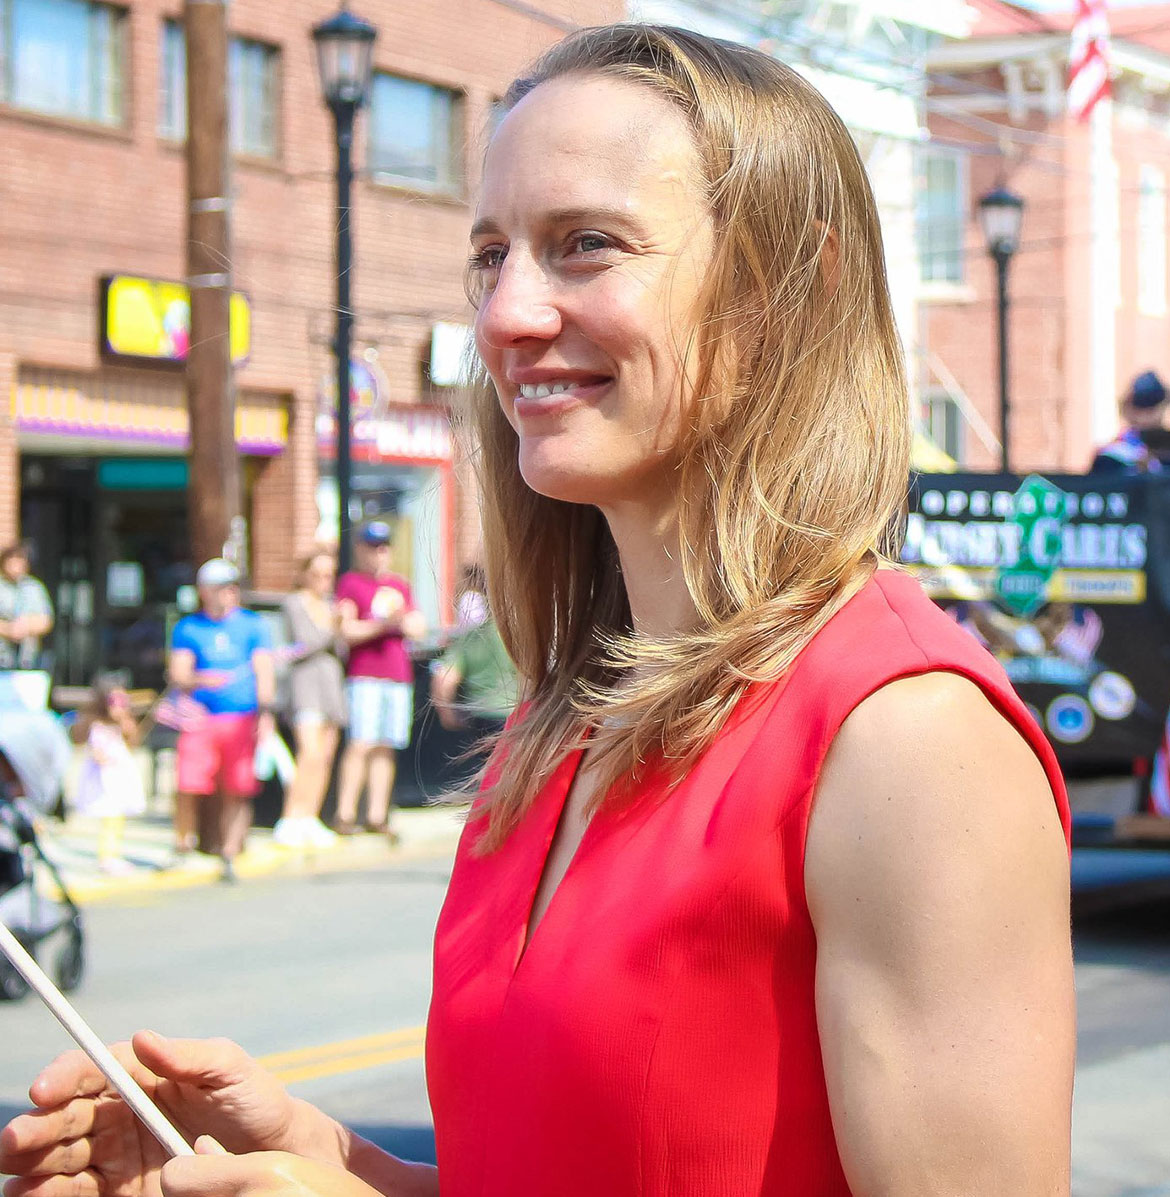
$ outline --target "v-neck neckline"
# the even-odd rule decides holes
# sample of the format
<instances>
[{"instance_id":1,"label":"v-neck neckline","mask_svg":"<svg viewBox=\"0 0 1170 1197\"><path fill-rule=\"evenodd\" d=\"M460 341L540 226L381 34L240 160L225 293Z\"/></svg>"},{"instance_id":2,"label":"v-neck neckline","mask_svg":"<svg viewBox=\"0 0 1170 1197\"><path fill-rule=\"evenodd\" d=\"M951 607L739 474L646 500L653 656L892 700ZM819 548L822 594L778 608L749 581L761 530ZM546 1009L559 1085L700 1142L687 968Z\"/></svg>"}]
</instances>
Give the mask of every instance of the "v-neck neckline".
<instances>
[{"instance_id":1,"label":"v-neck neckline","mask_svg":"<svg viewBox=\"0 0 1170 1197\"><path fill-rule=\"evenodd\" d=\"M596 816L589 821L559 881L551 893L535 926L532 922L537 900L548 869L554 844L566 813L569 798L580 774L586 746L582 745L569 752L559 765L549 785L548 811L544 813L546 821L541 829L541 849L535 870L529 875L512 975L519 971L530 954L535 939L555 908L562 889L573 872L596 820Z\"/></svg>"}]
</instances>

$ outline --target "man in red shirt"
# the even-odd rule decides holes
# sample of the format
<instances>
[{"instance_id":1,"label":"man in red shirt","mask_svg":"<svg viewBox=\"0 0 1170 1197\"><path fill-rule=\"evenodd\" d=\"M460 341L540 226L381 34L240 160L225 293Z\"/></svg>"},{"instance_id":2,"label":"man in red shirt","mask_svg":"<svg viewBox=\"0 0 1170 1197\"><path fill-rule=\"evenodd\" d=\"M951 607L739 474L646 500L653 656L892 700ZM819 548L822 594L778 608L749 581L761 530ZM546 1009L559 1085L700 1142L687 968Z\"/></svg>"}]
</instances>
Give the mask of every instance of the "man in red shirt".
<instances>
[{"instance_id":1,"label":"man in red shirt","mask_svg":"<svg viewBox=\"0 0 1170 1197\"><path fill-rule=\"evenodd\" d=\"M367 788L366 829L386 832L395 838L389 827L389 811L396 770L396 751L409 745L413 708L413 665L404 642L426 634L425 618L414 608L408 580L391 571L391 528L377 520L366 525L359 534L355 550L355 569L339 578L336 591L342 635L350 647L347 669L348 741L341 760L335 830L344 835L357 831L357 812L362 789Z\"/></svg>"}]
</instances>

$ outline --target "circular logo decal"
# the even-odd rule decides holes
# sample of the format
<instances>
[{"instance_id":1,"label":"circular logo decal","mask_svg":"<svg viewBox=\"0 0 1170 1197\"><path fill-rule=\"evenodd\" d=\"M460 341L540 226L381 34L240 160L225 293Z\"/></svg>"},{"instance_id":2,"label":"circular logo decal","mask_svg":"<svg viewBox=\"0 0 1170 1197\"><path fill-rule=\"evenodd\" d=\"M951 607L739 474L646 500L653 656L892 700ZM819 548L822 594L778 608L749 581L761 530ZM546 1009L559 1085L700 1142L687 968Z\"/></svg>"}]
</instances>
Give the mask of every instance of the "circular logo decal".
<instances>
[{"instance_id":1,"label":"circular logo decal","mask_svg":"<svg viewBox=\"0 0 1170 1197\"><path fill-rule=\"evenodd\" d=\"M1088 695L1093 708L1102 719L1119 720L1127 718L1133 711L1136 703L1136 694L1133 686L1127 678L1115 672L1105 671L1098 675L1090 684Z\"/></svg>"},{"instance_id":2,"label":"circular logo decal","mask_svg":"<svg viewBox=\"0 0 1170 1197\"><path fill-rule=\"evenodd\" d=\"M1083 742L1092 732L1095 720L1089 704L1078 695L1065 694L1057 697L1049 704L1046 714L1046 724L1049 732L1054 739L1062 743L1071 744Z\"/></svg>"}]
</instances>

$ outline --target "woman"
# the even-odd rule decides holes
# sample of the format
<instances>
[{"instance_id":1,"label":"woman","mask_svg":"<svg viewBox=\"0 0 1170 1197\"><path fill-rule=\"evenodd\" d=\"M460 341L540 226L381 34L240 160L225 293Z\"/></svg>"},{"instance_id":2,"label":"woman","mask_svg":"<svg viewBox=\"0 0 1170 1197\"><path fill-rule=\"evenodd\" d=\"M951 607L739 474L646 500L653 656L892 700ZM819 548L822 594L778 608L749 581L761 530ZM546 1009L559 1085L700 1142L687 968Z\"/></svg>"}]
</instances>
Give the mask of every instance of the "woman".
<instances>
[{"instance_id":1,"label":"woman","mask_svg":"<svg viewBox=\"0 0 1170 1197\"><path fill-rule=\"evenodd\" d=\"M273 831L276 841L291 846L328 846L337 837L318 820L345 716L344 670L340 657L339 618L332 598L336 571L332 553L316 550L301 563L298 588L285 599L284 615L291 638L300 650L290 667L290 697L296 747L296 774L286 792L282 816Z\"/></svg>"},{"instance_id":2,"label":"woman","mask_svg":"<svg viewBox=\"0 0 1170 1197\"><path fill-rule=\"evenodd\" d=\"M217 1136L234 1157L173 1160L161 1173L167 1197L200 1193L427 1194L556 1197L824 1197L935 1193L1067 1194L1073 1027L1065 800L1053 754L993 661L886 562L908 472L908 406L872 197L850 137L823 100L793 72L757 52L678 31L621 26L572 34L511 89L487 153L470 259L477 343L496 395L476 405L491 602L528 699L503 739L461 847L438 931L427 1060L439 1170L395 1161L289 1098L238 1049L136 1038L141 1073L199 1083L160 1090L186 1130ZM0 1164L18 1172L141 1169L93 1135L92 1071L67 1056L33 1085L42 1114L7 1129Z\"/></svg>"}]
</instances>

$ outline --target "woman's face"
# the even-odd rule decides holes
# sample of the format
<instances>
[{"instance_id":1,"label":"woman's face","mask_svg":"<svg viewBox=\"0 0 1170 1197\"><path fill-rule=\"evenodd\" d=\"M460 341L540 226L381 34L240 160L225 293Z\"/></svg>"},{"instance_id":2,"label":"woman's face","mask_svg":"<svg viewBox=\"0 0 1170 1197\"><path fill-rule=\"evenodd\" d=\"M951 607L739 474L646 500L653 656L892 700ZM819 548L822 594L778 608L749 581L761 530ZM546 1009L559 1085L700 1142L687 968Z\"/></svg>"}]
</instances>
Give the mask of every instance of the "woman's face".
<instances>
[{"instance_id":1,"label":"woman's face","mask_svg":"<svg viewBox=\"0 0 1170 1197\"><path fill-rule=\"evenodd\" d=\"M335 578L335 567L331 558L325 555L320 555L312 559L307 565L304 576L304 582L307 589L312 593L320 597L328 597L333 593Z\"/></svg>"},{"instance_id":2,"label":"woman's face","mask_svg":"<svg viewBox=\"0 0 1170 1197\"><path fill-rule=\"evenodd\" d=\"M695 304L711 254L712 233L692 138L682 114L648 88L599 76L557 78L536 88L504 118L489 147L473 233L469 289L479 296L476 332L478 350L493 380L503 412L519 437L519 467L528 486L548 497L607 508L631 503L656 507L670 504L673 447L678 435L686 372L683 359L693 327Z\"/></svg>"}]
</instances>

